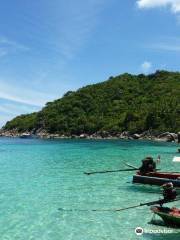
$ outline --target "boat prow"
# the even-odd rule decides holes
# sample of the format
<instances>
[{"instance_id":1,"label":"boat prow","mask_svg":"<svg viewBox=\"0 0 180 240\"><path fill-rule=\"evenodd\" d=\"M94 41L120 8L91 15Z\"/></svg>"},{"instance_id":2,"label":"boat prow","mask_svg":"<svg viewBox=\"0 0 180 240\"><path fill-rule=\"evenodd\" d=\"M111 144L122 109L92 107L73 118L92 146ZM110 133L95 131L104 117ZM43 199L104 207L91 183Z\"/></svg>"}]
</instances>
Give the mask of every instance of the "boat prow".
<instances>
[{"instance_id":1,"label":"boat prow","mask_svg":"<svg viewBox=\"0 0 180 240\"><path fill-rule=\"evenodd\" d=\"M151 211L155 214L161 217L161 218L167 226L169 226L180 227L180 209L176 208L170 208L157 206L153 206L152 208L151 206Z\"/></svg>"}]
</instances>

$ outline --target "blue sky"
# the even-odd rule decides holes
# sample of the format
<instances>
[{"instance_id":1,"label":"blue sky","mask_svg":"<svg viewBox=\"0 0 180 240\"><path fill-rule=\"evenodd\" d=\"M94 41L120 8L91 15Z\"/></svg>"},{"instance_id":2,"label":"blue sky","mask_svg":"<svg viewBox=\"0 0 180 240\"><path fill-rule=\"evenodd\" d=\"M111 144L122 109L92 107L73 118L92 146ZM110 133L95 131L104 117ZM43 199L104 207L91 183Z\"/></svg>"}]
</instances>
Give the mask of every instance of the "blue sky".
<instances>
[{"instance_id":1,"label":"blue sky","mask_svg":"<svg viewBox=\"0 0 180 240\"><path fill-rule=\"evenodd\" d=\"M106 80L110 76L114 76L125 72L134 73L149 73L159 69L163 69L180 71L180 0L126 0L122 1L116 0L52 0L25 1L19 0L7 0L1 2L0 13L0 126L17 115L36 111L42 108L46 102L51 101L62 96L67 90L74 90L85 85Z\"/></svg>"}]
</instances>

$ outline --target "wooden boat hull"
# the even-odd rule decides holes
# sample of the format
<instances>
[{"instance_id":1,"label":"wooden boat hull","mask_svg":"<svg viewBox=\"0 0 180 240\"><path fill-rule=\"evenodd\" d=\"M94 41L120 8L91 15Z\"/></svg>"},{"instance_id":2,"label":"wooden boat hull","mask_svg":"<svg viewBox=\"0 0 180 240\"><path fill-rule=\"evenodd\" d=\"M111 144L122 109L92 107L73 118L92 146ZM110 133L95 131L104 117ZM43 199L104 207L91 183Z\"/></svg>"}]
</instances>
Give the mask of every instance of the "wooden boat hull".
<instances>
[{"instance_id":1,"label":"wooden boat hull","mask_svg":"<svg viewBox=\"0 0 180 240\"><path fill-rule=\"evenodd\" d=\"M164 222L165 224L169 226L173 226L180 227L180 210L178 209L171 209L162 207L154 206L155 207L151 207L152 212L153 212L157 215L161 217L161 218Z\"/></svg>"},{"instance_id":2,"label":"wooden boat hull","mask_svg":"<svg viewBox=\"0 0 180 240\"><path fill-rule=\"evenodd\" d=\"M133 183L147 184L152 185L156 185L160 186L164 184L164 183L171 182L173 183L174 187L180 187L180 179L163 178L159 177L146 176L138 175L138 174L133 176Z\"/></svg>"},{"instance_id":3,"label":"wooden boat hull","mask_svg":"<svg viewBox=\"0 0 180 240\"><path fill-rule=\"evenodd\" d=\"M178 179L178 177L180 181L180 173L176 172L162 172L159 171L155 172L151 172L144 175L151 177L163 178L174 179ZM136 174L140 175L139 172Z\"/></svg>"}]
</instances>

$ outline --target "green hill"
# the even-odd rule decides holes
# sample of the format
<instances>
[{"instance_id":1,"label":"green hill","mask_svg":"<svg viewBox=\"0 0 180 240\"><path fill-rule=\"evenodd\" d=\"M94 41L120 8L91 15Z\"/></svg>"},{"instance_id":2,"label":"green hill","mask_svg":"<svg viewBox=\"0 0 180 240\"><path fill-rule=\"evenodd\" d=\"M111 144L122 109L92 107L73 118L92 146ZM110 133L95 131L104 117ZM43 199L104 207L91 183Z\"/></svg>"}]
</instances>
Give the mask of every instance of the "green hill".
<instances>
[{"instance_id":1,"label":"green hill","mask_svg":"<svg viewBox=\"0 0 180 240\"><path fill-rule=\"evenodd\" d=\"M61 98L52 102L48 102L44 108L39 112L26 115L21 115L6 123L3 130L9 130L16 129L20 132L31 131L35 132L39 129L44 129L50 133L56 133L68 135L85 133L90 134L100 131L109 131L111 134L119 132L128 131L132 133L139 133L150 129L156 132L161 132L166 131L175 132L180 131L180 73L176 72L158 71L155 73L147 76L142 74L136 75L125 74L115 77L110 77L107 81L100 83L87 86L80 89L75 92L69 91Z\"/></svg>"}]
</instances>

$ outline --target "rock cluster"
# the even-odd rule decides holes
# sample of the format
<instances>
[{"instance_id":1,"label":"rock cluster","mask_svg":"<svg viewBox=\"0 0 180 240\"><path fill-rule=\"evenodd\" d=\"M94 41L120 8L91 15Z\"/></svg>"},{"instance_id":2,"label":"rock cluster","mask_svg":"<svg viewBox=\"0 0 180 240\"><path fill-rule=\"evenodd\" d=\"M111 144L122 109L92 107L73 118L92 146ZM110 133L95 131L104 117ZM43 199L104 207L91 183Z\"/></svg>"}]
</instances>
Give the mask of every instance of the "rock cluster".
<instances>
[{"instance_id":1,"label":"rock cluster","mask_svg":"<svg viewBox=\"0 0 180 240\"><path fill-rule=\"evenodd\" d=\"M0 136L11 137L19 137L28 138L33 137L49 139L68 138L73 139L71 138L84 139L120 139L139 140L137 139L144 140L153 140L157 141L174 142L180 142L180 133L174 133L166 132L159 134L153 134L149 131L147 131L140 133L136 133L132 134L126 131L121 133L117 132L115 133L111 133L107 131L99 131L92 134L83 133L79 135L74 135L76 134L71 135L57 134L59 133L53 134L49 133L45 130L44 129L40 129L35 132L34 131L30 132L19 133L15 128L14 130L6 131L0 130Z\"/></svg>"}]
</instances>

